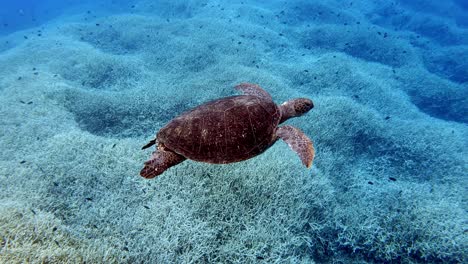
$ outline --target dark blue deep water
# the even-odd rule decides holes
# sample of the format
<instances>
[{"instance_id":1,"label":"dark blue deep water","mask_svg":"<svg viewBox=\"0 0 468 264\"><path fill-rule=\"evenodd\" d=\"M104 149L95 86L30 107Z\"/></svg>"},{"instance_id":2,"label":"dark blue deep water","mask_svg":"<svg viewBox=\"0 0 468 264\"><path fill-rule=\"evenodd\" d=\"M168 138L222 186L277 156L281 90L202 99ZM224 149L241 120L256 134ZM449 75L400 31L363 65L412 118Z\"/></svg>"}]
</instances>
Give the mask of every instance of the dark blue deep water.
<instances>
[{"instance_id":1,"label":"dark blue deep water","mask_svg":"<svg viewBox=\"0 0 468 264\"><path fill-rule=\"evenodd\" d=\"M0 263L468 263L468 0L427 1L341 0L299 1L131 0L66 0L8 1L0 1L0 203ZM294 104L293 98L309 98L315 106ZM202 104L217 99L223 100L208 106ZM229 101L221 98L245 94ZM142 149L150 140L157 145ZM151 173L139 173L145 165ZM300 111L305 113L287 119Z\"/></svg>"}]
</instances>

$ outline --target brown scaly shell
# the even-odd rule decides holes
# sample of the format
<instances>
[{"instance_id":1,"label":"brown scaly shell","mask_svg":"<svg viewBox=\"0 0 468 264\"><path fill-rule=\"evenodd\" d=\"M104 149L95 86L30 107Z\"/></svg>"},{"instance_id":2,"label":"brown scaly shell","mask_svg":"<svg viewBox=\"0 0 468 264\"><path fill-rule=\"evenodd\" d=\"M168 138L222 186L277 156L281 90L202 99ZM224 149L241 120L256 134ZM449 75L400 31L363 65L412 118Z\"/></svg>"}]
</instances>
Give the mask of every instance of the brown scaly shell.
<instances>
[{"instance_id":1,"label":"brown scaly shell","mask_svg":"<svg viewBox=\"0 0 468 264\"><path fill-rule=\"evenodd\" d=\"M239 95L212 101L199 106L175 118L158 132L157 141L173 151L185 157L193 160L211 163L230 163L249 159L263 152L276 141L276 130L281 117L280 111L276 104L272 101L249 95Z\"/></svg>"}]
</instances>

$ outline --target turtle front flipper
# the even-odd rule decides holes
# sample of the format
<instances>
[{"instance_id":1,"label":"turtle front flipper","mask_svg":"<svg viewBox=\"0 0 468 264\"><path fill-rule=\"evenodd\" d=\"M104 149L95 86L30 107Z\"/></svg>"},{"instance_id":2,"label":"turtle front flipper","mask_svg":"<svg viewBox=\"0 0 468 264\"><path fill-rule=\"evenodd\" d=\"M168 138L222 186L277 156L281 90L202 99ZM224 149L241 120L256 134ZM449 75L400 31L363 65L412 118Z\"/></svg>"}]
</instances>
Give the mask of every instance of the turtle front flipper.
<instances>
[{"instance_id":1,"label":"turtle front flipper","mask_svg":"<svg viewBox=\"0 0 468 264\"><path fill-rule=\"evenodd\" d=\"M144 163L144 168L140 172L141 176L148 179L153 178L161 174L166 170L171 167L180 163L186 159L186 158L174 152L162 148L158 148L158 150L154 151L150 159Z\"/></svg>"},{"instance_id":2,"label":"turtle front flipper","mask_svg":"<svg viewBox=\"0 0 468 264\"><path fill-rule=\"evenodd\" d=\"M250 95L265 99L265 100L272 101L272 98L270 94L259 86L260 85L248 83L242 83L234 87L237 90L242 92L246 95Z\"/></svg>"},{"instance_id":3,"label":"turtle front flipper","mask_svg":"<svg viewBox=\"0 0 468 264\"><path fill-rule=\"evenodd\" d=\"M291 126L286 125L278 128L276 134L280 138L284 140L292 150L296 152L300 158L303 164L308 168L311 166L314 158L315 152L312 142L303 132L296 128Z\"/></svg>"}]
</instances>

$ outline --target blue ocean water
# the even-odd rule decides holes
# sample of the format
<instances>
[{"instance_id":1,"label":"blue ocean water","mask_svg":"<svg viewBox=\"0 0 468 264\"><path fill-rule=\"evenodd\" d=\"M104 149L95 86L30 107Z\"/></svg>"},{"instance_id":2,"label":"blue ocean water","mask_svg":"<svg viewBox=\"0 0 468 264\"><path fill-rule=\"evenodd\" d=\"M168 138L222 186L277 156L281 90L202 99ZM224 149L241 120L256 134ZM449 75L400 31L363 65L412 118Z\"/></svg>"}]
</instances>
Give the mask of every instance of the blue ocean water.
<instances>
[{"instance_id":1,"label":"blue ocean water","mask_svg":"<svg viewBox=\"0 0 468 264\"><path fill-rule=\"evenodd\" d=\"M18 30L23 30L28 28L37 27L50 20L58 16L72 6L81 3L92 2L94 1L56 1L52 0L48 1L26 1L22 0L20 1L3 1L0 13L2 26L0 31L2 35L8 34Z\"/></svg>"},{"instance_id":2,"label":"blue ocean water","mask_svg":"<svg viewBox=\"0 0 468 264\"><path fill-rule=\"evenodd\" d=\"M0 218L0 263L468 263L467 208L468 128L468 1L456 0L441 1L325 0L315 1L115 0L93 1L24 0L0 2ZM209 101L243 93L259 95L268 104L233 107L232 103L215 111L192 112L190 121L179 122L169 140L159 136L155 168L167 167L161 175L149 180L138 175L156 147L141 150L168 123L182 113ZM232 145L251 154L266 145L254 140L273 137L270 148L244 161L225 164L200 163L218 136L228 138L213 158L235 160L240 152L228 151L228 139L241 134ZM315 106L310 111L279 124L276 114L299 110L303 107L289 108L282 103L295 98L310 98ZM305 166L311 159L309 140L314 143L315 157L310 170ZM300 132L275 130L285 125L297 128ZM244 92L233 88L244 82L259 85L244 85ZM181 163L165 166L171 156ZM287 139L298 132L300 141ZM203 132L211 136L203 144Z\"/></svg>"}]
</instances>

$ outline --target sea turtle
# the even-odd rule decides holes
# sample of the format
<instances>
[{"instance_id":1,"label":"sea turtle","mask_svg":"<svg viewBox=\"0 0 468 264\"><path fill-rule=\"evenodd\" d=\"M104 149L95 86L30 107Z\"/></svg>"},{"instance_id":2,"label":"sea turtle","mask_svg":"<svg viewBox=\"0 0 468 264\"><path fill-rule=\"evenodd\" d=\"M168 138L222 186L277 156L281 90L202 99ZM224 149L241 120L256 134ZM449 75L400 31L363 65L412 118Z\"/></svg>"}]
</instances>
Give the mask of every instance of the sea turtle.
<instances>
[{"instance_id":1,"label":"sea turtle","mask_svg":"<svg viewBox=\"0 0 468 264\"><path fill-rule=\"evenodd\" d=\"M305 166L310 167L314 157L314 150L312 142L303 132L296 128L288 125L277 126L290 118L300 116L314 107L311 100L304 98L300 98L287 101L279 106L274 103L271 96L257 84L243 83L234 87L244 95L232 96L208 102L184 113L173 119L158 132L155 138L141 149L145 149L157 143L157 150L153 152L151 157L145 164L139 175L145 178L153 178L171 167L180 163L186 159L217 164L223 164L242 161L253 157L263 152L275 143L281 137L298 155Z\"/></svg>"}]
</instances>

